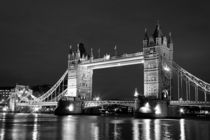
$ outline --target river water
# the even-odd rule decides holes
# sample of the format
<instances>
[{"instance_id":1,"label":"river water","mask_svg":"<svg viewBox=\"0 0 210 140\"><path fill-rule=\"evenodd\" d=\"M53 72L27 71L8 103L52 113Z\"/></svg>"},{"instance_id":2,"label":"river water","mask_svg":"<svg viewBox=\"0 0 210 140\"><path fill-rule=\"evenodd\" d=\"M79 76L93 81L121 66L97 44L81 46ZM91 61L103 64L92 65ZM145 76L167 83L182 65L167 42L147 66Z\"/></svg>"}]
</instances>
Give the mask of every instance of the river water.
<instances>
[{"instance_id":1,"label":"river water","mask_svg":"<svg viewBox=\"0 0 210 140\"><path fill-rule=\"evenodd\" d=\"M102 116L61 116L56 116L52 114L26 114L22 113L14 114L10 114L0 113L0 140L54 140L169 140L167 139L176 140L210 140L210 121L198 120L174 119L138 119L131 117Z\"/></svg>"}]
</instances>

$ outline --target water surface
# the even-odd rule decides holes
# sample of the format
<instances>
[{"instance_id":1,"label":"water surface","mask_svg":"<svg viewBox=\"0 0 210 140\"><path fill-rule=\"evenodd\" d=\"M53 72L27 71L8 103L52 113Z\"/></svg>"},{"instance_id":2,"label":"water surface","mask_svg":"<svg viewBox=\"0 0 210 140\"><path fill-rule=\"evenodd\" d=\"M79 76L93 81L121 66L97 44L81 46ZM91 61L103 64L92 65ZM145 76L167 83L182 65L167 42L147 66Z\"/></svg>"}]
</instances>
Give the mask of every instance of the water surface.
<instances>
[{"instance_id":1,"label":"water surface","mask_svg":"<svg viewBox=\"0 0 210 140\"><path fill-rule=\"evenodd\" d=\"M16 114L10 114L0 113L0 140L54 140L169 140L167 139L176 140L210 140L210 121L197 120L175 119L137 119L132 117L90 116L62 116L57 116L50 114L26 114L22 113Z\"/></svg>"}]
</instances>

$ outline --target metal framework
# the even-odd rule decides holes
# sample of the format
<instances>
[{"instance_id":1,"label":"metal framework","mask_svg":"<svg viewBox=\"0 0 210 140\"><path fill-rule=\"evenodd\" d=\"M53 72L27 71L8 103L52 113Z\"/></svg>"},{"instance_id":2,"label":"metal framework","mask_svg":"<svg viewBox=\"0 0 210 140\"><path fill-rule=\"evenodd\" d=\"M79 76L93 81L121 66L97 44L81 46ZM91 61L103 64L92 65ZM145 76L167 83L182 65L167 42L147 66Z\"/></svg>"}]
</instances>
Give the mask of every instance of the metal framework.
<instances>
[{"instance_id":1,"label":"metal framework","mask_svg":"<svg viewBox=\"0 0 210 140\"><path fill-rule=\"evenodd\" d=\"M178 86L177 85L178 90L177 95L178 93L178 99L176 100L170 101L171 106L172 105L177 105L204 106L208 104L210 104L207 100L207 96L210 92L210 84L200 79L187 71L174 62L173 61L172 65L168 65L173 69L173 72L175 72L177 76ZM67 88L65 84L64 86L65 80L65 79L68 75L68 70L65 71L65 72L59 80L44 94L38 98L34 98L34 100L27 103L22 103L20 102L16 105L22 106L26 106L39 105L43 106L52 105L56 105L58 100L62 97L66 95L67 91ZM132 54L126 55L125 55L117 59L115 58L110 59L106 60L105 59L92 60L92 63L84 61L81 65L86 65L93 68L93 69L97 69L98 68L97 64L101 65L100 66L104 63L105 65L109 64L109 66L112 62L116 64L120 64L120 60L122 60L122 62L126 62L126 66L129 61L126 60L132 60L132 56L135 60L140 60L142 61L138 63L143 63L143 57L142 52L141 52L130 55ZM123 105L133 107L134 101L86 101L85 100L84 105L86 108L91 107L107 105L107 104L112 105L112 104ZM203 91L204 97L204 101L200 101L199 98L199 90ZM192 100L192 93L191 87L193 86L195 90L194 100ZM186 100L183 100L183 91L185 94ZM134 62L132 61L131 61L132 64ZM105 63L103 62L106 61Z\"/></svg>"}]
</instances>

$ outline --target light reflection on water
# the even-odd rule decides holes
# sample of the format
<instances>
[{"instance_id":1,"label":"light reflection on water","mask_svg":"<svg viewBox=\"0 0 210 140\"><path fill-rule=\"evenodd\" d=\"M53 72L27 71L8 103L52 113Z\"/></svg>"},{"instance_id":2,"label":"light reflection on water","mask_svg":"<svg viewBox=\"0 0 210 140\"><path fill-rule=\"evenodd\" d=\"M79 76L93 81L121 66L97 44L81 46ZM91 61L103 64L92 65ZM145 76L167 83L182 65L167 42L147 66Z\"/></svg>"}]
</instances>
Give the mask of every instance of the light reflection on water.
<instances>
[{"instance_id":1,"label":"light reflection on water","mask_svg":"<svg viewBox=\"0 0 210 140\"><path fill-rule=\"evenodd\" d=\"M5 132L5 117L6 113L2 113L1 121L0 125L1 123L0 127L1 125L0 136L0 140L4 140Z\"/></svg>"},{"instance_id":2,"label":"light reflection on water","mask_svg":"<svg viewBox=\"0 0 210 140\"><path fill-rule=\"evenodd\" d=\"M6 114L0 113L0 140L5 140L9 139L14 140L26 140L30 139L35 140L40 140L44 139L57 140L57 139L62 140L165 140L169 139L176 140L194 140L198 139L209 140L210 125L209 121L177 119L139 119L134 118L130 117L114 117L92 116L57 116L46 114Z\"/></svg>"}]
</instances>

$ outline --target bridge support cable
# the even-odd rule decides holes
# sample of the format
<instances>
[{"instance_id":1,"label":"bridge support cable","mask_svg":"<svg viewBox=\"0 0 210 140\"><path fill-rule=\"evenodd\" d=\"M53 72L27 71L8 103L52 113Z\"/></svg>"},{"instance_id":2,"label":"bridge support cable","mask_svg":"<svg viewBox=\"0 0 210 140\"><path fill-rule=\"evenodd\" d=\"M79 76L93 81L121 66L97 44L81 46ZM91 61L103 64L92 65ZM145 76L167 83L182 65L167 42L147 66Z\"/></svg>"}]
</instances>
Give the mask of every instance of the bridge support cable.
<instances>
[{"instance_id":1,"label":"bridge support cable","mask_svg":"<svg viewBox=\"0 0 210 140\"><path fill-rule=\"evenodd\" d=\"M186 81L186 100L189 101L191 100L190 91L190 84L191 84L189 80L187 78Z\"/></svg>"},{"instance_id":2,"label":"bridge support cable","mask_svg":"<svg viewBox=\"0 0 210 140\"><path fill-rule=\"evenodd\" d=\"M195 85L195 100L198 101L198 87L199 86Z\"/></svg>"},{"instance_id":3,"label":"bridge support cable","mask_svg":"<svg viewBox=\"0 0 210 140\"><path fill-rule=\"evenodd\" d=\"M207 94L205 90L204 93L205 102L207 102Z\"/></svg>"},{"instance_id":4,"label":"bridge support cable","mask_svg":"<svg viewBox=\"0 0 210 140\"><path fill-rule=\"evenodd\" d=\"M200 92L198 91L200 90L204 92L204 99L207 103L207 95L210 94L210 84L200 79L187 71L181 67L173 61L172 63L165 60L164 62L172 69L175 74L177 74L177 79L178 87L177 85L178 100L182 99L191 100L193 99L197 101L200 100L199 97ZM191 86L193 86L195 87L195 91L194 98L192 98L193 94L191 94ZM183 84L183 80L185 81ZM194 93L193 91L192 93Z\"/></svg>"},{"instance_id":5,"label":"bridge support cable","mask_svg":"<svg viewBox=\"0 0 210 140\"><path fill-rule=\"evenodd\" d=\"M180 98L180 88L179 85L180 87L179 82L179 73L178 71L177 76L178 88L178 101Z\"/></svg>"},{"instance_id":6,"label":"bridge support cable","mask_svg":"<svg viewBox=\"0 0 210 140\"><path fill-rule=\"evenodd\" d=\"M68 73L68 70L66 70L64 74L62 76L56 83L57 84L55 84L44 94L37 99L40 101L44 101L49 99L50 97L52 100L52 93L53 95L56 91L58 87L62 85L61 83L65 81L64 80Z\"/></svg>"},{"instance_id":7,"label":"bridge support cable","mask_svg":"<svg viewBox=\"0 0 210 140\"><path fill-rule=\"evenodd\" d=\"M182 73L180 73L181 79L181 98L183 98L183 89L182 86L183 88L182 83L182 77L183 79Z\"/></svg>"},{"instance_id":8,"label":"bridge support cable","mask_svg":"<svg viewBox=\"0 0 210 140\"><path fill-rule=\"evenodd\" d=\"M64 91L64 87L65 89L64 84L65 82L63 80L62 85L62 91Z\"/></svg>"},{"instance_id":9,"label":"bridge support cable","mask_svg":"<svg viewBox=\"0 0 210 140\"><path fill-rule=\"evenodd\" d=\"M66 95L67 93L67 89L64 90L57 96L50 101L59 101L61 98L62 97Z\"/></svg>"},{"instance_id":10,"label":"bridge support cable","mask_svg":"<svg viewBox=\"0 0 210 140\"><path fill-rule=\"evenodd\" d=\"M204 90L204 89L208 92L210 92L210 84L198 78L187 71L178 65L174 62L173 63L173 68L177 70L175 71L177 71L181 72L184 76L185 77L190 81L195 84L199 87Z\"/></svg>"},{"instance_id":11,"label":"bridge support cable","mask_svg":"<svg viewBox=\"0 0 210 140\"><path fill-rule=\"evenodd\" d=\"M62 88L63 84L61 84L65 81L62 81L58 89L58 91L55 97L56 98L59 94L60 93L62 92Z\"/></svg>"},{"instance_id":12,"label":"bridge support cable","mask_svg":"<svg viewBox=\"0 0 210 140\"><path fill-rule=\"evenodd\" d=\"M191 82L190 84L190 81L188 81L188 89L189 97L189 101L191 99L190 86Z\"/></svg>"},{"instance_id":13,"label":"bridge support cable","mask_svg":"<svg viewBox=\"0 0 210 140\"><path fill-rule=\"evenodd\" d=\"M186 86L186 99L188 102L189 98L188 87L188 80L186 78L185 82Z\"/></svg>"}]
</instances>

